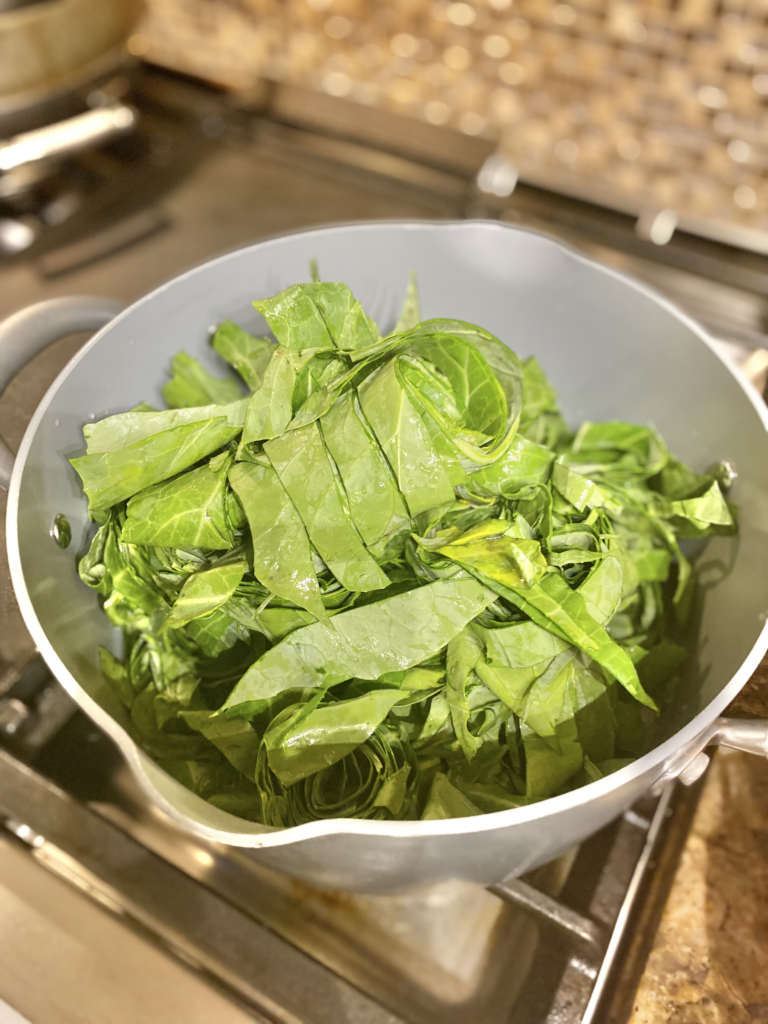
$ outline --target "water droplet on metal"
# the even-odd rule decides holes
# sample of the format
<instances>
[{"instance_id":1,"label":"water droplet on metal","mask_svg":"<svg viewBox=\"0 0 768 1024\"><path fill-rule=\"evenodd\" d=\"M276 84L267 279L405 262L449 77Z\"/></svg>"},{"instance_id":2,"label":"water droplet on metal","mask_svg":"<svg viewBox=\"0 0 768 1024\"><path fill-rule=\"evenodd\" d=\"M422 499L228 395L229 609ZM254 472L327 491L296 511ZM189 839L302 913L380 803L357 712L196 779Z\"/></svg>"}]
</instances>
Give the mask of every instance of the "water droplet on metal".
<instances>
[{"instance_id":1,"label":"water droplet on metal","mask_svg":"<svg viewBox=\"0 0 768 1024\"><path fill-rule=\"evenodd\" d=\"M62 550L67 548L71 541L71 527L66 517L60 513L55 517L51 531L51 535Z\"/></svg>"},{"instance_id":2,"label":"water droplet on metal","mask_svg":"<svg viewBox=\"0 0 768 1024\"><path fill-rule=\"evenodd\" d=\"M59 427L60 425L60 419L56 418L54 422L56 427Z\"/></svg>"}]
</instances>

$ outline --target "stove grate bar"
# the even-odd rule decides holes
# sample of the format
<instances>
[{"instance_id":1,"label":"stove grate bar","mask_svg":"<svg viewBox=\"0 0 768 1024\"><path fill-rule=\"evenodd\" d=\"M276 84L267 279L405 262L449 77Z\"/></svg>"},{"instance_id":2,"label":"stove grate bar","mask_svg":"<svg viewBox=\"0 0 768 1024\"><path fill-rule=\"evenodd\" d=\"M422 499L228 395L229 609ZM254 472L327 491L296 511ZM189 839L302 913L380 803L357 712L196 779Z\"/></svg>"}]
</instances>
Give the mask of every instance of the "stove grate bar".
<instances>
[{"instance_id":1,"label":"stove grate bar","mask_svg":"<svg viewBox=\"0 0 768 1024\"><path fill-rule=\"evenodd\" d=\"M515 879L490 886L489 890L504 901L525 909L545 918L549 922L566 931L600 953L606 947L607 939L600 925L575 911L529 884L519 879Z\"/></svg>"}]
</instances>

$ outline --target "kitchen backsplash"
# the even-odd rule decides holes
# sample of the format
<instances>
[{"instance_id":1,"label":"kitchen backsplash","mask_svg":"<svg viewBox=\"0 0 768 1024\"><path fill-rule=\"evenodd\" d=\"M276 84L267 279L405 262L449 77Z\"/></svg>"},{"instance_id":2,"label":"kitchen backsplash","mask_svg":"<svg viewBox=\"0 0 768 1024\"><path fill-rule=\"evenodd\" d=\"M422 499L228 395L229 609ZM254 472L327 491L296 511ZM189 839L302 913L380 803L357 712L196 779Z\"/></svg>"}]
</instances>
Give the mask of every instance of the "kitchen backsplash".
<instances>
[{"instance_id":1,"label":"kitchen backsplash","mask_svg":"<svg viewBox=\"0 0 768 1024\"><path fill-rule=\"evenodd\" d=\"M502 164L488 183L493 190L511 189L516 169L524 179L642 214L653 239L660 242L678 223L709 234L742 235L745 243L760 249L768 235L768 0L572 0L568 4L551 0L276 0L147 0L147 15L130 45L134 53L235 89L247 88L261 77L286 82L495 140L514 170Z\"/></svg>"}]
</instances>

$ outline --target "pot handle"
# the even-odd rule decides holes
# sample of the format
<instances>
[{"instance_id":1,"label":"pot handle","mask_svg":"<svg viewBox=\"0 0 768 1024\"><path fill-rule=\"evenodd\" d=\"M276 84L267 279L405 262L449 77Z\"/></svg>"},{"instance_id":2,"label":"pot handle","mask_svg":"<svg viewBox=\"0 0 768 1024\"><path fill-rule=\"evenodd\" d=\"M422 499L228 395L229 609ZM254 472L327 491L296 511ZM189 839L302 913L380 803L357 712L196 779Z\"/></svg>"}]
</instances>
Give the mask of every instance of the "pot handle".
<instances>
[{"instance_id":1,"label":"pot handle","mask_svg":"<svg viewBox=\"0 0 768 1024\"><path fill-rule=\"evenodd\" d=\"M708 767L710 758L703 748L710 746L721 746L768 757L768 720L756 719L740 719L719 717L700 739L694 748L676 760L653 785L653 792L659 792L663 785L676 778L686 785L691 785L696 782Z\"/></svg>"},{"instance_id":2,"label":"pot handle","mask_svg":"<svg viewBox=\"0 0 768 1024\"><path fill-rule=\"evenodd\" d=\"M36 354L55 341L74 333L99 330L124 309L124 304L109 298L72 296L47 300L21 310L0 323L0 397L13 378ZM15 457L0 438L0 487L8 489Z\"/></svg>"},{"instance_id":3,"label":"pot handle","mask_svg":"<svg viewBox=\"0 0 768 1024\"><path fill-rule=\"evenodd\" d=\"M768 757L768 720L752 719L735 719L720 717L715 724L715 730L710 743Z\"/></svg>"}]
</instances>

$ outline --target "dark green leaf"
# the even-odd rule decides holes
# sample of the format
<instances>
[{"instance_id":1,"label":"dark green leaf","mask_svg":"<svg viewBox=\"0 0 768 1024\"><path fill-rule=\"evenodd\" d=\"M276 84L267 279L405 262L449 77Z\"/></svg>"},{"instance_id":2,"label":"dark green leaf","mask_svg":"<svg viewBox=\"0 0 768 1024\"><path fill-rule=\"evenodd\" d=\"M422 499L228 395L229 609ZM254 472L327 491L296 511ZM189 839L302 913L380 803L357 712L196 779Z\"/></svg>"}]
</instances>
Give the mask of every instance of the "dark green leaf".
<instances>
[{"instance_id":1,"label":"dark green leaf","mask_svg":"<svg viewBox=\"0 0 768 1024\"><path fill-rule=\"evenodd\" d=\"M320 421L324 441L339 471L346 494L352 520L365 544L370 547L410 525L408 513L390 468L377 443L358 412L354 392L346 392Z\"/></svg>"},{"instance_id":2,"label":"dark green leaf","mask_svg":"<svg viewBox=\"0 0 768 1024\"><path fill-rule=\"evenodd\" d=\"M239 463L230 470L230 482L242 505L249 523L253 545L253 572L257 579L272 593L305 608L320 620L326 618L310 550L309 540L298 513L273 468L255 463Z\"/></svg>"},{"instance_id":3,"label":"dark green leaf","mask_svg":"<svg viewBox=\"0 0 768 1024\"><path fill-rule=\"evenodd\" d=\"M302 519L312 544L342 586L351 591L369 591L385 588L389 582L361 541L352 524L343 503L347 497L341 491L325 448L318 423L314 422L266 443L265 450L282 483Z\"/></svg>"},{"instance_id":4,"label":"dark green leaf","mask_svg":"<svg viewBox=\"0 0 768 1024\"><path fill-rule=\"evenodd\" d=\"M397 378L394 365L391 360L365 382L358 391L362 411L392 469L412 517L427 510L451 504L454 499L453 488L425 427Z\"/></svg>"},{"instance_id":5,"label":"dark green leaf","mask_svg":"<svg viewBox=\"0 0 768 1024\"><path fill-rule=\"evenodd\" d=\"M317 707L305 716L300 710L280 721L275 720L265 734L264 741L270 768L285 786L289 786L338 762L363 743L383 721L401 695L396 691L386 689L371 691L360 697Z\"/></svg>"},{"instance_id":6,"label":"dark green leaf","mask_svg":"<svg viewBox=\"0 0 768 1024\"><path fill-rule=\"evenodd\" d=\"M336 615L330 624L316 623L295 631L255 663L230 695L225 706L230 709L247 702L266 700L287 689L332 685L354 677L375 680L385 673L414 667L441 649L492 600L493 595L473 579L440 581L376 603ZM373 634L379 638L375 646L368 640Z\"/></svg>"}]
</instances>

